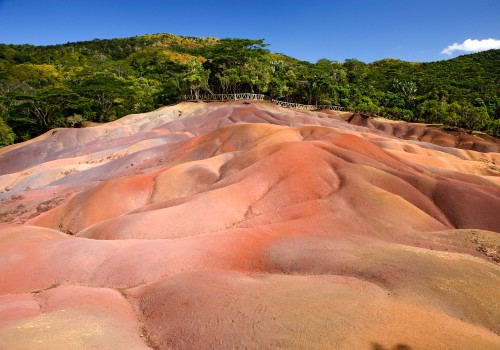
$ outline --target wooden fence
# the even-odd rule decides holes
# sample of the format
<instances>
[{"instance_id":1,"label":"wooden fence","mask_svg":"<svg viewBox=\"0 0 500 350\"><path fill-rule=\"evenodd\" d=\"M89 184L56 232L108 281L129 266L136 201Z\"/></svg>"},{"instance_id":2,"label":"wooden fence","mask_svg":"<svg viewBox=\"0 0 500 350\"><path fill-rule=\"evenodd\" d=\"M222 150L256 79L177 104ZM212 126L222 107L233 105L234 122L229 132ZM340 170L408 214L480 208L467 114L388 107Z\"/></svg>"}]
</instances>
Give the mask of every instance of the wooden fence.
<instances>
[{"instance_id":1,"label":"wooden fence","mask_svg":"<svg viewBox=\"0 0 500 350\"><path fill-rule=\"evenodd\" d=\"M209 94L199 95L196 99L196 95L185 95L181 96L182 100L189 101L227 101L248 100L257 100L261 101L266 100L270 100L270 98L265 95L261 94L243 93L237 93L235 94Z\"/></svg>"},{"instance_id":2,"label":"wooden fence","mask_svg":"<svg viewBox=\"0 0 500 350\"><path fill-rule=\"evenodd\" d=\"M350 111L348 108L340 106L330 105L308 105L296 103L282 101L271 98L263 94L241 93L237 93L235 94L209 94L194 96L196 95L182 95L181 99L185 101L231 101L246 100L269 101L274 103L279 106L284 108L288 108L304 110L329 110L346 111Z\"/></svg>"},{"instance_id":3,"label":"wooden fence","mask_svg":"<svg viewBox=\"0 0 500 350\"><path fill-rule=\"evenodd\" d=\"M349 111L349 109L345 107L338 106L332 105L308 105L288 102L272 99L271 101L281 107L288 108L304 110L332 110L345 111Z\"/></svg>"}]
</instances>

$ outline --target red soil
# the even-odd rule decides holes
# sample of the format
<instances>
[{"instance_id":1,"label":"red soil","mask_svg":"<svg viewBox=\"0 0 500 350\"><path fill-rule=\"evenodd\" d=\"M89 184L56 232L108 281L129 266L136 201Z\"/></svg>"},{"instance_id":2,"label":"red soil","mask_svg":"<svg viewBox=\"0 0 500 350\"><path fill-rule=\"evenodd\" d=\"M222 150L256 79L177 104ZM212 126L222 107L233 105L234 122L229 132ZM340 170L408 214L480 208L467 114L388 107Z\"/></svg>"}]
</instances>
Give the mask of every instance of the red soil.
<instances>
[{"instance_id":1,"label":"red soil","mask_svg":"<svg viewBox=\"0 0 500 350\"><path fill-rule=\"evenodd\" d=\"M403 124L383 124L358 117L349 119L345 113L290 111L265 103L186 103L84 129L60 129L24 144L0 149L0 229L0 349L66 349L71 348L130 349L266 349L270 348L313 349L498 349L500 345L500 157L497 140L454 141L444 132Z\"/></svg>"}]
</instances>

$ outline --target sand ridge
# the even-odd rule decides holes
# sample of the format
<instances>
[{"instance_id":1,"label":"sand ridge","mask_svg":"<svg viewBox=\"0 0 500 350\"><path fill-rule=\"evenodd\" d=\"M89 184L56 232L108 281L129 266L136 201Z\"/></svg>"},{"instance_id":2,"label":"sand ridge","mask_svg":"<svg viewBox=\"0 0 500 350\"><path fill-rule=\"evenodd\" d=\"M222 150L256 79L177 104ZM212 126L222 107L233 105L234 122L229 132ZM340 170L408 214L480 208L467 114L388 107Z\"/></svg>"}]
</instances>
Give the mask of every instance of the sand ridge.
<instances>
[{"instance_id":1,"label":"sand ridge","mask_svg":"<svg viewBox=\"0 0 500 350\"><path fill-rule=\"evenodd\" d=\"M226 103L184 103L82 129L59 129L29 142L1 150L0 157L0 239L0 348L23 349L109 348L204 349L325 349L454 349L458 348L493 349L500 347L500 241L500 154L494 143L474 141L472 147L410 136L412 126L352 118L343 112L286 110L265 102L234 102Z\"/></svg>"}]
</instances>

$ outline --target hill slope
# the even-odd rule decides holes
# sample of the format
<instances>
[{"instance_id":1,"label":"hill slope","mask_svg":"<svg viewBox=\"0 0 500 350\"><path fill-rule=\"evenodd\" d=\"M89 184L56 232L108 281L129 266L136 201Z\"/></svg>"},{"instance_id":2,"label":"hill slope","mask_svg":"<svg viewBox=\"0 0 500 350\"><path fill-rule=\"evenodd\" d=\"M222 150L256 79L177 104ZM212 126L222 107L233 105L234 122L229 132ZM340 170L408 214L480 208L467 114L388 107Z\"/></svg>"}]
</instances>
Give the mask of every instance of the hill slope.
<instances>
[{"instance_id":1,"label":"hill slope","mask_svg":"<svg viewBox=\"0 0 500 350\"><path fill-rule=\"evenodd\" d=\"M351 115L339 112L312 112L285 110L269 103L183 103L148 113L128 116L111 123L83 129L57 129L29 142L0 149L0 200L0 311L0 347L11 349L57 349L97 347L103 349L235 349L306 348L369 349L497 349L500 345L499 327L500 241L500 153L465 150L414 140L402 140L371 126L358 126L345 122Z\"/></svg>"},{"instance_id":2,"label":"hill slope","mask_svg":"<svg viewBox=\"0 0 500 350\"><path fill-rule=\"evenodd\" d=\"M91 41L52 46L0 45L0 146L29 139L53 128L78 126L86 121L107 122L131 113L146 112L162 106L178 102L182 94L254 92L264 93L274 98L292 102L319 105L338 105L362 112L394 118L431 123L443 123L453 127L485 131L496 137L500 137L500 50L493 50L433 63L416 63L387 59L367 64L354 59L338 62L322 59L313 64L268 51L263 40L198 38L182 37L170 34L156 34L128 38Z\"/></svg>"}]
</instances>

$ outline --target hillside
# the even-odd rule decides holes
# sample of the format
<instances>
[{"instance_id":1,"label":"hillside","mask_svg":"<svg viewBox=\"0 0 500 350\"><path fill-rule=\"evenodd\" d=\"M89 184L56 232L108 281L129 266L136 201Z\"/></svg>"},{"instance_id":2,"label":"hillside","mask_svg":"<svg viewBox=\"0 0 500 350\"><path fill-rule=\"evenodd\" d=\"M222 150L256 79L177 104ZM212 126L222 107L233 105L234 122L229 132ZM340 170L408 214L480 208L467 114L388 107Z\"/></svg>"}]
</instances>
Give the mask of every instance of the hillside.
<instances>
[{"instance_id":1,"label":"hillside","mask_svg":"<svg viewBox=\"0 0 500 350\"><path fill-rule=\"evenodd\" d=\"M500 50L493 50L433 63L414 63L388 59L367 64L354 59L338 62L322 59L315 63L304 62L268 51L263 40L198 38L176 36L171 34L156 34L128 38L90 41L51 46L0 45L0 146L23 141L39 135L55 127L78 127L87 122L108 122L131 113L141 113L177 102L182 94L250 92L264 93L275 99L307 104L337 105L369 114L416 122L442 123L454 128L485 131L497 138L500 134Z\"/></svg>"},{"instance_id":2,"label":"hillside","mask_svg":"<svg viewBox=\"0 0 500 350\"><path fill-rule=\"evenodd\" d=\"M500 349L500 218L500 155L497 141L466 134L461 137L417 124L396 123L345 112L288 110L267 102L244 101L221 103L185 102L91 127L54 129L30 141L0 148L0 349L329 349Z\"/></svg>"}]
</instances>

